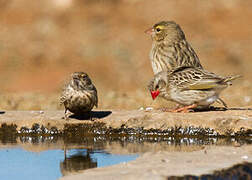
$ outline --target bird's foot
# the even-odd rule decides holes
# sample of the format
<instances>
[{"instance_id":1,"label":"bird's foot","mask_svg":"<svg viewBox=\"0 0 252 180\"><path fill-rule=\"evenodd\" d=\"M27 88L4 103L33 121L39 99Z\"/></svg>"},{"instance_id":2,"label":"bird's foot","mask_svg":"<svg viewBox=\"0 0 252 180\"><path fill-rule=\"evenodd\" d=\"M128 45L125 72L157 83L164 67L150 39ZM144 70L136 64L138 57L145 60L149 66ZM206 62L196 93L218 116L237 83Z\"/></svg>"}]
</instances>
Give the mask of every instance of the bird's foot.
<instances>
[{"instance_id":1,"label":"bird's foot","mask_svg":"<svg viewBox=\"0 0 252 180\"><path fill-rule=\"evenodd\" d=\"M94 121L100 118L95 117L92 117L91 116L90 121Z\"/></svg>"},{"instance_id":2,"label":"bird's foot","mask_svg":"<svg viewBox=\"0 0 252 180\"><path fill-rule=\"evenodd\" d=\"M69 120L69 113L67 109L66 109L64 113L64 117L62 117L62 119Z\"/></svg>"},{"instance_id":3,"label":"bird's foot","mask_svg":"<svg viewBox=\"0 0 252 180\"><path fill-rule=\"evenodd\" d=\"M69 118L69 114L71 113L65 113L63 117L61 118L67 120L68 122Z\"/></svg>"},{"instance_id":4,"label":"bird's foot","mask_svg":"<svg viewBox=\"0 0 252 180\"><path fill-rule=\"evenodd\" d=\"M171 112L178 113L180 112L185 113L193 112L193 108L197 107L197 105L196 104L192 104L192 105L181 107L183 108L177 108L171 111Z\"/></svg>"},{"instance_id":5,"label":"bird's foot","mask_svg":"<svg viewBox=\"0 0 252 180\"><path fill-rule=\"evenodd\" d=\"M91 111L87 114L89 115L89 119L90 121L94 121L94 119Z\"/></svg>"},{"instance_id":6,"label":"bird's foot","mask_svg":"<svg viewBox=\"0 0 252 180\"><path fill-rule=\"evenodd\" d=\"M65 115L61 118L67 120L68 122L69 118L68 115Z\"/></svg>"}]
</instances>

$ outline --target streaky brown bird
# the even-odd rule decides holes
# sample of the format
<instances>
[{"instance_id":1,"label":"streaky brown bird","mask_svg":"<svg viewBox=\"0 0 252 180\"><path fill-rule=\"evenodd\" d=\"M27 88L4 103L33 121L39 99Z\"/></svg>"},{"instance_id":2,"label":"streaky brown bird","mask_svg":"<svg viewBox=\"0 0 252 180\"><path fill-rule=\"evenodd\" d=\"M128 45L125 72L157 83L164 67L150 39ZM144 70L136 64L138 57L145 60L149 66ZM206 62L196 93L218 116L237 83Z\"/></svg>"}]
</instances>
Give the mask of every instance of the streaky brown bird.
<instances>
[{"instance_id":1,"label":"streaky brown bird","mask_svg":"<svg viewBox=\"0 0 252 180\"><path fill-rule=\"evenodd\" d=\"M70 79L66 84L63 89L60 99L60 103L64 105L65 109L65 118L68 119L67 112L68 111L69 111L77 115L82 115L87 113L89 114L91 119L92 119L91 114L91 110L92 110L94 106L98 107L98 100L96 87L95 87L87 73L83 72L74 72L73 74L72 72Z\"/></svg>"},{"instance_id":2,"label":"streaky brown bird","mask_svg":"<svg viewBox=\"0 0 252 180\"><path fill-rule=\"evenodd\" d=\"M240 75L226 77L222 77L210 72L204 70L199 68L192 67L188 67L184 66L171 71L163 71L155 75L153 79L149 82L148 89L150 90L153 100L159 95L167 100L172 101L184 106L171 111L174 112L189 112L190 109L199 108L207 108L216 101L220 101L226 108L226 103L219 98L220 93L231 84L231 81L240 77Z\"/></svg>"},{"instance_id":3,"label":"streaky brown bird","mask_svg":"<svg viewBox=\"0 0 252 180\"><path fill-rule=\"evenodd\" d=\"M146 33L151 35L152 39L152 48L150 52L150 58L152 67L154 74L156 74L162 71L166 71L174 69L183 66L190 66L200 68L202 68L202 66L197 55L191 46L186 39L185 35L180 26L173 21L162 21L157 23L151 28L145 31Z\"/></svg>"}]
</instances>

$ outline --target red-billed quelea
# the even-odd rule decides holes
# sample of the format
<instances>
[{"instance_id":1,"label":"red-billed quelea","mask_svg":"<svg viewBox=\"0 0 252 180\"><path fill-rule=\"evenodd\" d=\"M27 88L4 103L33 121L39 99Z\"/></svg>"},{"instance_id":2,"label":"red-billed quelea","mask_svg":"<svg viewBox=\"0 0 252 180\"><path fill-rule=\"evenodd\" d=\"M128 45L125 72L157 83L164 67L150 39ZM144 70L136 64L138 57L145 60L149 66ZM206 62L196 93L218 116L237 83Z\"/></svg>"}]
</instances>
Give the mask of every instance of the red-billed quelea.
<instances>
[{"instance_id":1,"label":"red-billed quelea","mask_svg":"<svg viewBox=\"0 0 252 180\"><path fill-rule=\"evenodd\" d=\"M219 98L219 94L227 87L231 85L231 81L241 76L238 75L236 76L222 77L210 72L208 72L202 69L193 67L180 67L172 71L163 71L155 75L153 79L150 82L148 87L154 100L159 95L167 100L172 101L184 106L171 111L174 112L189 112L190 109L199 108L207 108L216 101L220 101L226 108L224 101Z\"/></svg>"}]
</instances>

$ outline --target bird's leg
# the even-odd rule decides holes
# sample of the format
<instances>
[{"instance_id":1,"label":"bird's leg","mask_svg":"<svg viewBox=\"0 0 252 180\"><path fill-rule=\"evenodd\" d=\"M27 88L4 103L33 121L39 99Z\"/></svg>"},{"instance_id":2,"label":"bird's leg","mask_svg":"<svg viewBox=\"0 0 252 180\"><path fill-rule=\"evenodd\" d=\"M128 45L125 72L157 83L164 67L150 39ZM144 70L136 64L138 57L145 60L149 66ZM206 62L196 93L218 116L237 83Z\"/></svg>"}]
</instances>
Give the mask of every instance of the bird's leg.
<instances>
[{"instance_id":1,"label":"bird's leg","mask_svg":"<svg viewBox=\"0 0 252 180\"><path fill-rule=\"evenodd\" d=\"M68 113L67 114L68 109L66 108L65 107L64 118L64 119L69 120Z\"/></svg>"},{"instance_id":2,"label":"bird's leg","mask_svg":"<svg viewBox=\"0 0 252 180\"><path fill-rule=\"evenodd\" d=\"M217 102L221 104L227 109L228 109L228 107L226 103L220 98L219 99L218 97Z\"/></svg>"},{"instance_id":3,"label":"bird's leg","mask_svg":"<svg viewBox=\"0 0 252 180\"><path fill-rule=\"evenodd\" d=\"M64 146L64 157L65 161L67 156L66 155L67 152L65 144Z\"/></svg>"},{"instance_id":4,"label":"bird's leg","mask_svg":"<svg viewBox=\"0 0 252 180\"><path fill-rule=\"evenodd\" d=\"M192 104L192 105L181 107L183 108L178 108L171 111L172 112L180 112L187 113L191 110L190 109L197 107L197 104Z\"/></svg>"},{"instance_id":5,"label":"bird's leg","mask_svg":"<svg viewBox=\"0 0 252 180\"><path fill-rule=\"evenodd\" d=\"M89 112L89 117L91 121L93 121L92 116L92 111Z\"/></svg>"}]
</instances>

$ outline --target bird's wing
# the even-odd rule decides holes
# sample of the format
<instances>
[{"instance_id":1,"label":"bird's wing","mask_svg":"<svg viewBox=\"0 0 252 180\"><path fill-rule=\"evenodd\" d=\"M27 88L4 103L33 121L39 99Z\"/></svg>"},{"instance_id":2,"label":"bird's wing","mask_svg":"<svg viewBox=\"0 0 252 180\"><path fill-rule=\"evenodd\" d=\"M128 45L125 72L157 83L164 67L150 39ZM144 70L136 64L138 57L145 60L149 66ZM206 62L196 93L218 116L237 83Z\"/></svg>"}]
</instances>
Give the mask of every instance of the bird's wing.
<instances>
[{"instance_id":1,"label":"bird's wing","mask_svg":"<svg viewBox=\"0 0 252 180\"><path fill-rule=\"evenodd\" d=\"M64 87L61 94L60 99L60 105L64 104L66 100L66 87Z\"/></svg>"},{"instance_id":2,"label":"bird's wing","mask_svg":"<svg viewBox=\"0 0 252 180\"><path fill-rule=\"evenodd\" d=\"M218 76L212 73L206 73L201 79L193 84L191 84L188 88L188 89L201 90L205 90L215 88L219 88L226 87L228 85L232 85L230 81L234 80L241 77L242 76L238 75L226 77L225 78L223 77Z\"/></svg>"},{"instance_id":3,"label":"bird's wing","mask_svg":"<svg viewBox=\"0 0 252 180\"><path fill-rule=\"evenodd\" d=\"M98 107L98 96L95 96L95 105L97 109Z\"/></svg>"},{"instance_id":4,"label":"bird's wing","mask_svg":"<svg viewBox=\"0 0 252 180\"><path fill-rule=\"evenodd\" d=\"M92 88L95 93L95 94L94 98L96 99L94 99L96 108L98 108L98 95L96 87L92 84Z\"/></svg>"},{"instance_id":5,"label":"bird's wing","mask_svg":"<svg viewBox=\"0 0 252 180\"><path fill-rule=\"evenodd\" d=\"M219 83L220 81L219 79L218 81L211 79L207 80L203 80L195 82L192 84L188 85L187 89L194 90L204 90L216 88L221 86L223 85Z\"/></svg>"},{"instance_id":6,"label":"bird's wing","mask_svg":"<svg viewBox=\"0 0 252 180\"><path fill-rule=\"evenodd\" d=\"M204 90L221 87L222 86L227 84L223 82L225 82L225 78L218 76L213 73L208 72L201 69L193 68L188 67L188 68L181 69L181 71L175 71L177 72L173 75L178 87L182 89L189 90L187 89L194 90Z\"/></svg>"},{"instance_id":7,"label":"bird's wing","mask_svg":"<svg viewBox=\"0 0 252 180\"><path fill-rule=\"evenodd\" d=\"M62 94L60 97L60 105L64 104L65 100L65 96Z\"/></svg>"}]
</instances>

